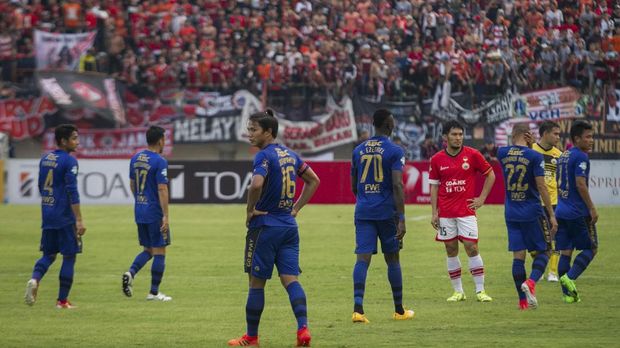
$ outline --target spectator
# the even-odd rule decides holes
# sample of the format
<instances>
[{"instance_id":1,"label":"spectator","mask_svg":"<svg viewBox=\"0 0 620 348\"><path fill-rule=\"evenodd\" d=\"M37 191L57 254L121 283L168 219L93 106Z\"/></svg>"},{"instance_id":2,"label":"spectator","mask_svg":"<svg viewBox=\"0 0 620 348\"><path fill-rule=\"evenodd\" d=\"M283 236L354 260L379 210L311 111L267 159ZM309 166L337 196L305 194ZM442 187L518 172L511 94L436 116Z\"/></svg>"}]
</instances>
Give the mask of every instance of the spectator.
<instances>
[{"instance_id":1,"label":"spectator","mask_svg":"<svg viewBox=\"0 0 620 348\"><path fill-rule=\"evenodd\" d=\"M484 146L479 150L486 160L490 162L493 161L497 161L497 152L498 148L495 144L493 139L491 138L487 138L486 137Z\"/></svg>"}]
</instances>

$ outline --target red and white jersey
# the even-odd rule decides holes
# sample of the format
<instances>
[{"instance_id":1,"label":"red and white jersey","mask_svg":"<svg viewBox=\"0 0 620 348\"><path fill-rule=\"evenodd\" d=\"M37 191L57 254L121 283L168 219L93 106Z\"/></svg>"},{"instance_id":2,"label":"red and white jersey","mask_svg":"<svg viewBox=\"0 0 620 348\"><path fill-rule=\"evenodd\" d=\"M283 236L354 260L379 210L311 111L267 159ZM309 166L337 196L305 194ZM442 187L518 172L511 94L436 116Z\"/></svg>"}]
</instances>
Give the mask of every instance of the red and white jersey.
<instances>
[{"instance_id":1,"label":"red and white jersey","mask_svg":"<svg viewBox=\"0 0 620 348\"><path fill-rule=\"evenodd\" d=\"M477 172L486 175L493 169L490 165L484 158L480 152L470 147L464 146L457 155L453 156L449 154L445 150L437 153L430 159L429 181L431 185L439 185L438 196L438 213L440 218L455 218L475 215L475 211L468 208L468 200L475 198L476 182Z\"/></svg>"}]
</instances>

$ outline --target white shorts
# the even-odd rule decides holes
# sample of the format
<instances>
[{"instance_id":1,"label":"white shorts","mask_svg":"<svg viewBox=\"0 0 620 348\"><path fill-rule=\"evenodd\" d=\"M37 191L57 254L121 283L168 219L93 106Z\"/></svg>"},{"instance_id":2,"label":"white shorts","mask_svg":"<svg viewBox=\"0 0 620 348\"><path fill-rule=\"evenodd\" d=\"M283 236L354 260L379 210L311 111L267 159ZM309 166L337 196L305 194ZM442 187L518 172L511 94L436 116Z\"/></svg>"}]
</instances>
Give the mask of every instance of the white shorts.
<instances>
[{"instance_id":1,"label":"white shorts","mask_svg":"<svg viewBox=\"0 0 620 348\"><path fill-rule=\"evenodd\" d=\"M436 237L436 241L446 242L447 241L451 241L458 238L461 241L478 242L478 229L476 216L472 215L472 216L453 218L439 218L439 228Z\"/></svg>"}]
</instances>

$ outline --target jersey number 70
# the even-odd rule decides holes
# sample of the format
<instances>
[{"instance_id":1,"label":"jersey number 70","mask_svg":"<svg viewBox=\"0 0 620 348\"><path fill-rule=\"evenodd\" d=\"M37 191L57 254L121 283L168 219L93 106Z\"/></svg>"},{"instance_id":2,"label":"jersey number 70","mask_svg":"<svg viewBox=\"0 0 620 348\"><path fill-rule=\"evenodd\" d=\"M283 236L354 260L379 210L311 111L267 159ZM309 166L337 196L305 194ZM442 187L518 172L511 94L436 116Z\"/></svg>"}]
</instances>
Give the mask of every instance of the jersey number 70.
<instances>
[{"instance_id":1,"label":"jersey number 70","mask_svg":"<svg viewBox=\"0 0 620 348\"><path fill-rule=\"evenodd\" d=\"M367 179L368 173L371 166L373 167L374 181L375 183L383 182L384 177L383 173L382 160L382 156L378 154L367 154L361 156L361 161L364 165L364 167L360 181L361 183L365 183Z\"/></svg>"}]
</instances>

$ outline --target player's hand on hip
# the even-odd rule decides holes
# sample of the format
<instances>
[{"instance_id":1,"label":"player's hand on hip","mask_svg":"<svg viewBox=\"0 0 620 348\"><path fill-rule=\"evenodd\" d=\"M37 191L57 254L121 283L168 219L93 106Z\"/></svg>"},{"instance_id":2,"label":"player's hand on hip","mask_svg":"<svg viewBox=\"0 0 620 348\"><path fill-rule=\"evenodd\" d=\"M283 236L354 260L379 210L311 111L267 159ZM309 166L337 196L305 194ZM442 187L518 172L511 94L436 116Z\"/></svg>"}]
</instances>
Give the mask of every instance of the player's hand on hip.
<instances>
[{"instance_id":1,"label":"player's hand on hip","mask_svg":"<svg viewBox=\"0 0 620 348\"><path fill-rule=\"evenodd\" d=\"M81 236L85 234L86 230L86 228L83 223L82 220L77 220L76 223L76 231L79 236Z\"/></svg>"},{"instance_id":2,"label":"player's hand on hip","mask_svg":"<svg viewBox=\"0 0 620 348\"><path fill-rule=\"evenodd\" d=\"M161 228L160 226L160 232L164 233L168 232L169 228L169 223L167 215L162 218Z\"/></svg>"},{"instance_id":3,"label":"player's hand on hip","mask_svg":"<svg viewBox=\"0 0 620 348\"><path fill-rule=\"evenodd\" d=\"M592 207L592 209L590 209L590 213L592 224L596 224L598 220L598 213L595 207Z\"/></svg>"},{"instance_id":4,"label":"player's hand on hip","mask_svg":"<svg viewBox=\"0 0 620 348\"><path fill-rule=\"evenodd\" d=\"M433 214L431 221L432 228L433 227L436 231L439 227L439 219L438 214Z\"/></svg>"},{"instance_id":5,"label":"player's hand on hip","mask_svg":"<svg viewBox=\"0 0 620 348\"><path fill-rule=\"evenodd\" d=\"M402 220L398 222L397 227L397 232L396 237L398 240L402 240L403 239L405 234L406 234L406 226L405 221L402 221Z\"/></svg>"},{"instance_id":6,"label":"player's hand on hip","mask_svg":"<svg viewBox=\"0 0 620 348\"><path fill-rule=\"evenodd\" d=\"M469 204L468 203L468 208L475 211L476 210L483 206L484 202L484 200L480 197L475 197L477 198L470 199L468 200Z\"/></svg>"},{"instance_id":7,"label":"player's hand on hip","mask_svg":"<svg viewBox=\"0 0 620 348\"><path fill-rule=\"evenodd\" d=\"M268 212L256 210L256 209L251 210L253 211L249 211L247 212L246 221L246 227L250 225L249 224L252 218L255 216L265 215L269 213Z\"/></svg>"},{"instance_id":8,"label":"player's hand on hip","mask_svg":"<svg viewBox=\"0 0 620 348\"><path fill-rule=\"evenodd\" d=\"M291 211L291 215L294 217L296 217L299 211L293 208Z\"/></svg>"}]
</instances>

